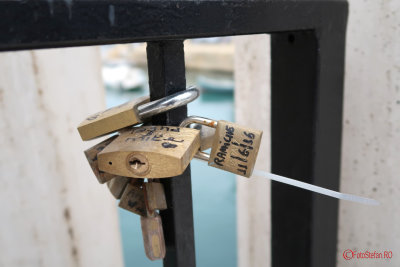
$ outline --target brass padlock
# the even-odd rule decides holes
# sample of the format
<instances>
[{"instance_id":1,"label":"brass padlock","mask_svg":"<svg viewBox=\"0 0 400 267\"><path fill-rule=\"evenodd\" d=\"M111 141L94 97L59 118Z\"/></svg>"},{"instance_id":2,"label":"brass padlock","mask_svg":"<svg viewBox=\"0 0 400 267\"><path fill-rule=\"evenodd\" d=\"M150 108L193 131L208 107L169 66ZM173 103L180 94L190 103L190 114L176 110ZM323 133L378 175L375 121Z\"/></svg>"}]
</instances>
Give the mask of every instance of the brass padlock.
<instances>
[{"instance_id":1,"label":"brass padlock","mask_svg":"<svg viewBox=\"0 0 400 267\"><path fill-rule=\"evenodd\" d=\"M147 209L151 211L159 210L163 210L167 209L167 205L166 200L163 184L159 182L150 181L153 179L149 179L149 182L145 183L144 186L144 190Z\"/></svg>"},{"instance_id":2,"label":"brass padlock","mask_svg":"<svg viewBox=\"0 0 400 267\"><path fill-rule=\"evenodd\" d=\"M120 199L126 187L129 182L130 178L118 176L119 177L116 177L107 182L107 185L111 193L116 199Z\"/></svg>"},{"instance_id":3,"label":"brass padlock","mask_svg":"<svg viewBox=\"0 0 400 267\"><path fill-rule=\"evenodd\" d=\"M98 155L98 162L100 170L111 174L128 177L145 178L162 178L176 176L182 174L200 147L200 142L199 131L194 129L172 126L142 126L140 127L134 127L121 132L119 136L102 151Z\"/></svg>"},{"instance_id":4,"label":"brass padlock","mask_svg":"<svg viewBox=\"0 0 400 267\"><path fill-rule=\"evenodd\" d=\"M205 125L216 129L210 155L200 151L194 157L207 161L209 166L215 167L221 169L246 177L250 177L253 171L262 137L262 131L256 130L241 126L237 124L221 120L217 121L195 116L186 118L179 126L186 127L193 123Z\"/></svg>"},{"instance_id":5,"label":"brass padlock","mask_svg":"<svg viewBox=\"0 0 400 267\"><path fill-rule=\"evenodd\" d=\"M92 170L99 182L100 183L102 184L114 178L118 177L119 176L113 174L102 172L104 171L99 170L97 154L100 152L116 138L118 136L113 136L109 138L84 151L84 153L87 159Z\"/></svg>"},{"instance_id":6,"label":"brass padlock","mask_svg":"<svg viewBox=\"0 0 400 267\"><path fill-rule=\"evenodd\" d=\"M155 101L149 102L149 97L142 97L123 104L97 113L92 115L87 118L78 126L78 130L83 141L84 140L88 140L102 136L119 130L120 129L137 124L142 123L144 119L151 117L156 114L158 114L187 104L194 100L198 97L199 93L197 89L192 87L188 89Z\"/></svg>"},{"instance_id":7,"label":"brass padlock","mask_svg":"<svg viewBox=\"0 0 400 267\"><path fill-rule=\"evenodd\" d=\"M120 199L119 206L119 207L139 215L142 216L148 216L148 215L145 198L143 187L129 183L128 183L125 188L123 193Z\"/></svg>"},{"instance_id":8,"label":"brass padlock","mask_svg":"<svg viewBox=\"0 0 400 267\"><path fill-rule=\"evenodd\" d=\"M140 178L133 179L126 177L124 177L118 176L107 182L107 185L111 193L116 199L120 199L127 185L130 184L136 187L141 187L144 181L144 179L138 179Z\"/></svg>"},{"instance_id":9,"label":"brass padlock","mask_svg":"<svg viewBox=\"0 0 400 267\"><path fill-rule=\"evenodd\" d=\"M165 256L166 250L161 218L159 214L155 212L152 216L141 216L141 224L143 240L146 255L150 260L154 260L163 259Z\"/></svg>"}]
</instances>

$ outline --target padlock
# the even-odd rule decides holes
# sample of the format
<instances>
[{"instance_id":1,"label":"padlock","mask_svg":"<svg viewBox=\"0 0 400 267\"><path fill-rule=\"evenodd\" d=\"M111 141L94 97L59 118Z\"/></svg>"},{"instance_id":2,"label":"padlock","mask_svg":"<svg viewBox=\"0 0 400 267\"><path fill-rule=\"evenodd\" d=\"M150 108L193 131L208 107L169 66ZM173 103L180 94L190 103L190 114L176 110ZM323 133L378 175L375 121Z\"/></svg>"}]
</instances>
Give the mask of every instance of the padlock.
<instances>
[{"instance_id":1,"label":"padlock","mask_svg":"<svg viewBox=\"0 0 400 267\"><path fill-rule=\"evenodd\" d=\"M118 177L117 175L106 173L100 170L99 169L98 164L98 160L97 156L99 152L100 152L116 138L118 136L113 136L92 147L84 151L84 153L88 161L91 168L92 168L93 172L100 183L102 184L114 178Z\"/></svg>"},{"instance_id":2,"label":"padlock","mask_svg":"<svg viewBox=\"0 0 400 267\"><path fill-rule=\"evenodd\" d=\"M143 240L146 255L150 260L154 260L163 259L165 256L166 251L161 216L156 212L151 216L141 216L141 224Z\"/></svg>"},{"instance_id":3,"label":"padlock","mask_svg":"<svg viewBox=\"0 0 400 267\"><path fill-rule=\"evenodd\" d=\"M159 210L163 210L167 209L167 205L165 195L164 188L162 183L158 182L150 181L153 179L149 179L149 182L145 183L144 186L144 190L146 203L148 210L152 211Z\"/></svg>"},{"instance_id":4,"label":"padlock","mask_svg":"<svg viewBox=\"0 0 400 267\"><path fill-rule=\"evenodd\" d=\"M107 182L107 185L111 193L116 199L120 199L126 187L129 182L130 178L118 176L119 177L116 177Z\"/></svg>"},{"instance_id":5,"label":"padlock","mask_svg":"<svg viewBox=\"0 0 400 267\"><path fill-rule=\"evenodd\" d=\"M126 127L141 123L147 118L152 117L152 116L187 104L194 100L198 97L199 93L197 89L192 87L187 90L179 92L155 101L149 102L149 97L142 97L123 104L97 113L92 115L87 118L78 126L78 130L83 141L84 140L88 140L105 135Z\"/></svg>"},{"instance_id":6,"label":"padlock","mask_svg":"<svg viewBox=\"0 0 400 267\"><path fill-rule=\"evenodd\" d=\"M215 167L221 169L246 177L250 177L253 171L261 141L262 135L262 131L256 130L241 126L237 124L221 120L220 121L216 121L205 118L192 116L184 120L180 125L181 127L185 127L193 123L196 123L215 128L216 130L212 146L210 155L200 151L194 157L207 161L209 166Z\"/></svg>"},{"instance_id":7,"label":"padlock","mask_svg":"<svg viewBox=\"0 0 400 267\"><path fill-rule=\"evenodd\" d=\"M143 126L139 127L134 127L121 132L119 136L102 151L98 155L99 169L105 172L120 176L142 178L163 178L175 176L182 174L200 147L200 142L199 131L194 129L172 126Z\"/></svg>"},{"instance_id":8,"label":"padlock","mask_svg":"<svg viewBox=\"0 0 400 267\"><path fill-rule=\"evenodd\" d=\"M126 187L129 183L134 186L139 187L141 187L144 179L140 179L140 178L133 179L126 177L124 177L118 176L107 182L107 185L111 193L116 199L120 199Z\"/></svg>"},{"instance_id":9,"label":"padlock","mask_svg":"<svg viewBox=\"0 0 400 267\"><path fill-rule=\"evenodd\" d=\"M125 188L123 193L120 199L119 206L120 207L124 209L139 215L142 216L147 216L149 215L147 211L144 192L143 187L129 183L128 183Z\"/></svg>"}]
</instances>

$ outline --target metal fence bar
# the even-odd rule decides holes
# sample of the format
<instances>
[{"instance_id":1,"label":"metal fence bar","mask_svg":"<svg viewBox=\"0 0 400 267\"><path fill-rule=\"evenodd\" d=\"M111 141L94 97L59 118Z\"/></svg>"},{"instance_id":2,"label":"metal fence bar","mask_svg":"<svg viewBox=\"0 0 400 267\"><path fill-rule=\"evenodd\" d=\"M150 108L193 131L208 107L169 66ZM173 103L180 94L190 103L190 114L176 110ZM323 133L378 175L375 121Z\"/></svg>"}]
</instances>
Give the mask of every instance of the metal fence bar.
<instances>
[{"instance_id":1,"label":"metal fence bar","mask_svg":"<svg viewBox=\"0 0 400 267\"><path fill-rule=\"evenodd\" d=\"M272 172L335 190L339 190L343 86L345 37L343 33L345 24L333 30L325 29L321 31L302 31L274 34L271 39L272 67L271 120L272 138L271 142L272 162ZM338 204L337 200L285 185L273 182L271 191L272 203L272 266L334 267L336 262Z\"/></svg>"},{"instance_id":2,"label":"metal fence bar","mask_svg":"<svg viewBox=\"0 0 400 267\"><path fill-rule=\"evenodd\" d=\"M166 256L163 263L165 267L195 267L195 257L194 234L190 168L190 165L183 174L169 179L160 179L164 185L168 205L168 209L160 212L163 222L163 226L166 245ZM147 43L147 52L150 92L150 97L152 101L174 93L184 90L186 86L183 41L160 41ZM182 120L187 117L187 107L183 106L152 118L152 123L156 125L171 125L178 126Z\"/></svg>"}]
</instances>

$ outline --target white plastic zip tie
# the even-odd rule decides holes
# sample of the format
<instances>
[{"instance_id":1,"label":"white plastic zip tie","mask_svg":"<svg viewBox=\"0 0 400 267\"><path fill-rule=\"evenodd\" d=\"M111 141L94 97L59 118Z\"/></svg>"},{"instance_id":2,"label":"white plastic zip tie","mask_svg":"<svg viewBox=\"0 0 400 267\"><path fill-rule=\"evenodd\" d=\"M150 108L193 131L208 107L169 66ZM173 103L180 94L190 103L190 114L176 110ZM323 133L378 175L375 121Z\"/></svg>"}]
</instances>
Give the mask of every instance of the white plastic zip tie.
<instances>
[{"instance_id":1,"label":"white plastic zip tie","mask_svg":"<svg viewBox=\"0 0 400 267\"><path fill-rule=\"evenodd\" d=\"M357 196L349 194L342 193L331 190L317 186L303 182L278 175L259 170L254 170L253 175L269 179L275 181L290 185L318 193L339 199L355 202L368 205L379 205L379 202L373 199Z\"/></svg>"}]
</instances>

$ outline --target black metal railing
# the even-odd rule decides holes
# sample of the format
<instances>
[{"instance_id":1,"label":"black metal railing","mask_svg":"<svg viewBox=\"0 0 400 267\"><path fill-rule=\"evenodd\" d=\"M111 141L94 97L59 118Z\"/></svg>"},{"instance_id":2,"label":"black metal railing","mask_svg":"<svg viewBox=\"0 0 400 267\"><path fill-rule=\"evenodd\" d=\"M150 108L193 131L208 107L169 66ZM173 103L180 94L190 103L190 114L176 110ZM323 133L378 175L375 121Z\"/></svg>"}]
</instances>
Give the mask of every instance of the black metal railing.
<instances>
[{"instance_id":1,"label":"black metal railing","mask_svg":"<svg viewBox=\"0 0 400 267\"><path fill-rule=\"evenodd\" d=\"M136 42L148 42L147 52L151 98L156 99L185 88L184 54L182 40L189 38L267 33L271 33L272 85L272 172L336 190L339 188L345 41L348 6L345 0L303 0L207 1L203 0L191 1L138 0L56 1L38 0L34 1L0 1L0 51L95 45ZM272 263L273 267L290 266L334 267L336 260L338 201L284 185L272 183ZM169 209L162 213L167 250L164 266L195 267L195 259L190 167L183 175L164 181ZM153 118L154 123L177 125L186 115L186 106Z\"/></svg>"}]
</instances>

